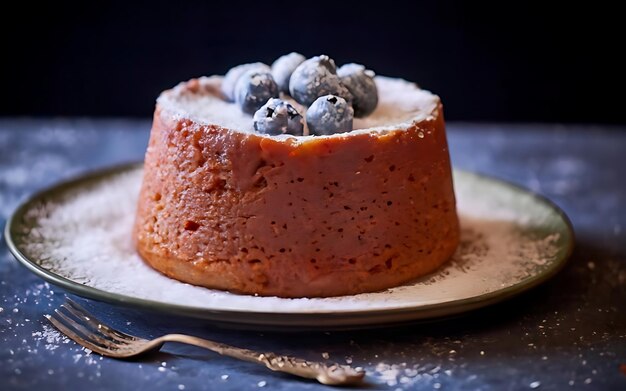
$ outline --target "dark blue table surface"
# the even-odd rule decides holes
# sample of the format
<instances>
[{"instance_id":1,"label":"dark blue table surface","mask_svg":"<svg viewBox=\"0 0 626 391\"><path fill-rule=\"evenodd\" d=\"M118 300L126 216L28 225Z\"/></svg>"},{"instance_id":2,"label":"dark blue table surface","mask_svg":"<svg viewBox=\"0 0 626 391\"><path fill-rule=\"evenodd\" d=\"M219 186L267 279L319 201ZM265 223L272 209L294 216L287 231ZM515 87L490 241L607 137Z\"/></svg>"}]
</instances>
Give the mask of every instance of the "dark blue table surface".
<instances>
[{"instance_id":1,"label":"dark blue table surface","mask_svg":"<svg viewBox=\"0 0 626 391\"><path fill-rule=\"evenodd\" d=\"M449 139L452 159L455 166L503 178L549 197L571 217L577 236L575 251L566 268L546 284L512 300L453 319L427 324L416 324L375 330L307 333L281 333L218 328L205 321L143 312L80 299L85 306L118 328L147 337L169 332L187 333L259 350L281 352L319 361L327 353L331 360L363 367L369 373L363 389L515 390L520 389L559 390L563 389L626 390L626 129L590 126L450 124ZM231 389L322 390L326 386L271 372L259 366L230 359L200 349L172 344L165 346L162 352L132 361L121 361L90 354L54 331L42 317L62 302L65 292L42 281L12 258L2 239L0 249L0 390L23 389L56 390L164 390ZM150 121L69 119L0 119L0 227L23 198L41 188L83 172L121 162L141 160L147 143Z\"/></svg>"}]
</instances>

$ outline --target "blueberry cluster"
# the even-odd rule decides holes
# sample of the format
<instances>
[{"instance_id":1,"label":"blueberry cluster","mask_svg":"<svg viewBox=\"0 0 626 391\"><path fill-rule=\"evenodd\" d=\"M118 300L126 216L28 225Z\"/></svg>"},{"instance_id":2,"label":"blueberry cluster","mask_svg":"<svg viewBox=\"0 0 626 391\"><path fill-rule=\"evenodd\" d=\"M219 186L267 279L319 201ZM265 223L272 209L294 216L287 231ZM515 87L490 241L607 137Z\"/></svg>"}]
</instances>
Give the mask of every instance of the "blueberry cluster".
<instances>
[{"instance_id":1,"label":"blueberry cluster","mask_svg":"<svg viewBox=\"0 0 626 391\"><path fill-rule=\"evenodd\" d=\"M306 123L311 135L327 135L351 131L354 117L363 117L373 113L378 103L378 95L373 72L358 64L347 64L337 69L334 61L325 54L308 59L296 52L279 57L271 66L261 63L254 63L239 65L228 71L222 82L222 93L227 100L236 102L245 113L253 114L254 128L261 133L273 135L285 134L303 135L305 120L295 107L286 100L279 99L280 94L290 95L293 100L308 108L306 115Z\"/></svg>"}]
</instances>

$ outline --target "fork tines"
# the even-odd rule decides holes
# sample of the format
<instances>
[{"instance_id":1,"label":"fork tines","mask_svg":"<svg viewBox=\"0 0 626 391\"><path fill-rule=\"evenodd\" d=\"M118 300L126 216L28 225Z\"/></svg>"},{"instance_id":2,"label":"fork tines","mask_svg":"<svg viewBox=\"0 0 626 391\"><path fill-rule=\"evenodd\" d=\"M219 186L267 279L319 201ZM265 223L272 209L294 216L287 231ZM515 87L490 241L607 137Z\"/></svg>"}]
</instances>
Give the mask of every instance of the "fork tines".
<instances>
[{"instance_id":1,"label":"fork tines","mask_svg":"<svg viewBox=\"0 0 626 391\"><path fill-rule=\"evenodd\" d=\"M88 312L81 306L67 297L66 302L62 304L60 308L56 309L54 315L46 315L46 317L53 325L70 338L79 344L89 349L98 353L105 353L109 354L113 351L123 350L128 344L139 339L135 337L113 329L107 326Z\"/></svg>"}]
</instances>

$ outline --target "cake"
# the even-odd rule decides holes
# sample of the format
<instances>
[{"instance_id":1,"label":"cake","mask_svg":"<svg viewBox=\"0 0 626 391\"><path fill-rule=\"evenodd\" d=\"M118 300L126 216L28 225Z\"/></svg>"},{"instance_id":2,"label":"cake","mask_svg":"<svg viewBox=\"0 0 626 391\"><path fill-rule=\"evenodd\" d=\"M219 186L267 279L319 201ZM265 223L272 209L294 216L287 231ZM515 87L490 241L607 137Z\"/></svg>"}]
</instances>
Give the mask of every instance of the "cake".
<instances>
[{"instance_id":1,"label":"cake","mask_svg":"<svg viewBox=\"0 0 626 391\"><path fill-rule=\"evenodd\" d=\"M442 107L438 97L407 81L379 76L374 77L379 101L375 110L363 118L354 118L353 131L324 135L271 135L255 132L251 117L223 96L222 76L192 79L162 93L157 102L144 167L144 176L139 198L134 235L138 252L145 262L167 276L188 283L236 293L285 297L324 297L371 292L397 286L434 271L451 257L459 243L459 230ZM302 112L307 109L292 101Z\"/></svg>"}]
</instances>

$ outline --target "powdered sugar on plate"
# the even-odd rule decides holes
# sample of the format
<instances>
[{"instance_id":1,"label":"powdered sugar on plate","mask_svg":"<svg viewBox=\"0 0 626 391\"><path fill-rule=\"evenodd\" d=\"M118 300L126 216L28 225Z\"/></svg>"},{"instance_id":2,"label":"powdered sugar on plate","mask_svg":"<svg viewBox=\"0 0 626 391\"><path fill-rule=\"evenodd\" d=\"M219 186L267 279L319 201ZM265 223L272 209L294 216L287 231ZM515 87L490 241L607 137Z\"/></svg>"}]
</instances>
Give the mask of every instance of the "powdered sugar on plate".
<instances>
[{"instance_id":1,"label":"powdered sugar on plate","mask_svg":"<svg viewBox=\"0 0 626 391\"><path fill-rule=\"evenodd\" d=\"M35 205L25 215L24 232L16 238L16 243L26 256L36 261L45 269L78 283L104 291L141 299L221 311L231 310L302 314L320 312L372 311L416 307L467 299L502 290L544 272L558 259L560 235L553 225L555 209L530 194L502 183L464 172L455 172L455 186L462 229L461 245L451 261L435 273L408 284L381 292L331 298L312 298L290 299L241 295L193 286L168 278L146 265L136 253L131 237L136 205L142 174L140 167L72 187L60 196Z\"/></svg>"}]
</instances>

